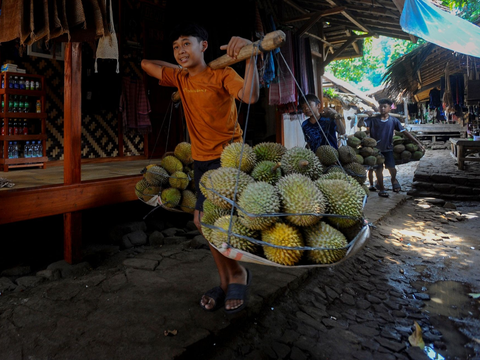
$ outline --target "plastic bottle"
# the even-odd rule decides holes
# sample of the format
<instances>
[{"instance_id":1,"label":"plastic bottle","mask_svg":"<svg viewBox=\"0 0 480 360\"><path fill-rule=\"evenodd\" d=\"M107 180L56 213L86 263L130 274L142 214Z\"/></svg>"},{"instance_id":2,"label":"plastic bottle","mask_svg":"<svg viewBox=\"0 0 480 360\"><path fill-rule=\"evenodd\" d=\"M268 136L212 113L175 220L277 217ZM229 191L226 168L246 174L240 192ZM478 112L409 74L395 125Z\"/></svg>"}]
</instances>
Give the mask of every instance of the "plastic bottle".
<instances>
[{"instance_id":1,"label":"plastic bottle","mask_svg":"<svg viewBox=\"0 0 480 360\"><path fill-rule=\"evenodd\" d=\"M24 113L26 113L30 112L30 103L28 97L29 96L25 96L24 107Z\"/></svg>"},{"instance_id":2,"label":"plastic bottle","mask_svg":"<svg viewBox=\"0 0 480 360\"><path fill-rule=\"evenodd\" d=\"M20 96L19 97L18 108L18 112L22 112L23 114L24 110L24 99L22 95Z\"/></svg>"},{"instance_id":3,"label":"plastic bottle","mask_svg":"<svg viewBox=\"0 0 480 360\"><path fill-rule=\"evenodd\" d=\"M5 107L4 109L5 104L4 97L2 94L1 109L2 114L4 111L5 113Z\"/></svg>"},{"instance_id":4,"label":"plastic bottle","mask_svg":"<svg viewBox=\"0 0 480 360\"><path fill-rule=\"evenodd\" d=\"M15 95L14 94L13 101L13 111L14 113L18 112L19 103L18 101L18 97Z\"/></svg>"},{"instance_id":5,"label":"plastic bottle","mask_svg":"<svg viewBox=\"0 0 480 360\"><path fill-rule=\"evenodd\" d=\"M9 159L13 158L13 143L10 141L8 145L8 157Z\"/></svg>"},{"instance_id":6,"label":"plastic bottle","mask_svg":"<svg viewBox=\"0 0 480 360\"><path fill-rule=\"evenodd\" d=\"M10 97L8 103L8 112L13 112L13 101L12 97Z\"/></svg>"},{"instance_id":7,"label":"plastic bottle","mask_svg":"<svg viewBox=\"0 0 480 360\"><path fill-rule=\"evenodd\" d=\"M5 130L4 126L5 124L3 119L2 118L2 123L0 133L1 135L5 135Z\"/></svg>"},{"instance_id":8,"label":"plastic bottle","mask_svg":"<svg viewBox=\"0 0 480 360\"><path fill-rule=\"evenodd\" d=\"M14 89L19 89L19 81L18 76L14 76L14 81L13 83Z\"/></svg>"},{"instance_id":9,"label":"plastic bottle","mask_svg":"<svg viewBox=\"0 0 480 360\"><path fill-rule=\"evenodd\" d=\"M41 101L39 100L37 100L36 103L36 113L41 113L42 111Z\"/></svg>"},{"instance_id":10,"label":"plastic bottle","mask_svg":"<svg viewBox=\"0 0 480 360\"><path fill-rule=\"evenodd\" d=\"M11 89L15 88L14 87L14 79L11 75L9 78L8 87Z\"/></svg>"},{"instance_id":11,"label":"plastic bottle","mask_svg":"<svg viewBox=\"0 0 480 360\"><path fill-rule=\"evenodd\" d=\"M28 128L27 119L24 119L22 129L22 134L24 135L28 135Z\"/></svg>"},{"instance_id":12,"label":"plastic bottle","mask_svg":"<svg viewBox=\"0 0 480 360\"><path fill-rule=\"evenodd\" d=\"M19 82L19 89L21 90L25 90L25 82L23 77L20 77Z\"/></svg>"},{"instance_id":13,"label":"plastic bottle","mask_svg":"<svg viewBox=\"0 0 480 360\"><path fill-rule=\"evenodd\" d=\"M41 90L40 86L40 82L37 80L35 83L35 90Z\"/></svg>"},{"instance_id":14,"label":"plastic bottle","mask_svg":"<svg viewBox=\"0 0 480 360\"><path fill-rule=\"evenodd\" d=\"M18 128L17 119L14 119L13 122L13 135L18 135Z\"/></svg>"},{"instance_id":15,"label":"plastic bottle","mask_svg":"<svg viewBox=\"0 0 480 360\"><path fill-rule=\"evenodd\" d=\"M26 141L26 143L24 147L24 158L31 158L32 156L32 146L31 146L29 141Z\"/></svg>"},{"instance_id":16,"label":"plastic bottle","mask_svg":"<svg viewBox=\"0 0 480 360\"><path fill-rule=\"evenodd\" d=\"M30 81L27 79L26 78L25 84L25 88L26 90L30 90Z\"/></svg>"},{"instance_id":17,"label":"plastic bottle","mask_svg":"<svg viewBox=\"0 0 480 360\"><path fill-rule=\"evenodd\" d=\"M38 156L36 157L42 157L43 155L43 149L42 142L40 141L38 141Z\"/></svg>"},{"instance_id":18,"label":"plastic bottle","mask_svg":"<svg viewBox=\"0 0 480 360\"><path fill-rule=\"evenodd\" d=\"M14 132L13 125L13 121L14 120L10 119L8 121L8 135L13 135L13 130Z\"/></svg>"},{"instance_id":19,"label":"plastic bottle","mask_svg":"<svg viewBox=\"0 0 480 360\"><path fill-rule=\"evenodd\" d=\"M16 141L14 141L13 146L13 158L18 158L19 156L19 147Z\"/></svg>"}]
</instances>

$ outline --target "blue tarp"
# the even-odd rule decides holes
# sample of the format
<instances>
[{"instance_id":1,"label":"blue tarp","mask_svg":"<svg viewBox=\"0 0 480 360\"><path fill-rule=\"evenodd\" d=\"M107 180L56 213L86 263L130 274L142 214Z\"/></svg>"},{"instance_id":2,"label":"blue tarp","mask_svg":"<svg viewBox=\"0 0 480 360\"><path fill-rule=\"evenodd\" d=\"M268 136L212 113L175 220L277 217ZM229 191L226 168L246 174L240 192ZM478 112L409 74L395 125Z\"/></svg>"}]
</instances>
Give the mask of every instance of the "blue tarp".
<instances>
[{"instance_id":1,"label":"blue tarp","mask_svg":"<svg viewBox=\"0 0 480 360\"><path fill-rule=\"evenodd\" d=\"M427 0L405 0L404 8L401 16L400 23L403 31L445 48L464 54L476 57L480 57L480 27L475 25L468 21L444 11L432 4Z\"/></svg>"}]
</instances>

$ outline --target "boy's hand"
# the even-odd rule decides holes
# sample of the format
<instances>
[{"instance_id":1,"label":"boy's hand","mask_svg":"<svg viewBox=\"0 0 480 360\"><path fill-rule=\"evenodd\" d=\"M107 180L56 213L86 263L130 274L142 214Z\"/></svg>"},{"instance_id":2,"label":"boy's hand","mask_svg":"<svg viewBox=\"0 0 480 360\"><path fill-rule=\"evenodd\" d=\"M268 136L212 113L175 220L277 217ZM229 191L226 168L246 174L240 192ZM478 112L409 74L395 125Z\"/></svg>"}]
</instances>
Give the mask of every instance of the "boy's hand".
<instances>
[{"instance_id":1,"label":"boy's hand","mask_svg":"<svg viewBox=\"0 0 480 360\"><path fill-rule=\"evenodd\" d=\"M226 50L226 54L234 59L236 59L240 51L240 49L247 45L252 44L252 42L246 39L239 37L235 36L233 37L232 37L227 45L223 45L219 48L222 50Z\"/></svg>"}]
</instances>

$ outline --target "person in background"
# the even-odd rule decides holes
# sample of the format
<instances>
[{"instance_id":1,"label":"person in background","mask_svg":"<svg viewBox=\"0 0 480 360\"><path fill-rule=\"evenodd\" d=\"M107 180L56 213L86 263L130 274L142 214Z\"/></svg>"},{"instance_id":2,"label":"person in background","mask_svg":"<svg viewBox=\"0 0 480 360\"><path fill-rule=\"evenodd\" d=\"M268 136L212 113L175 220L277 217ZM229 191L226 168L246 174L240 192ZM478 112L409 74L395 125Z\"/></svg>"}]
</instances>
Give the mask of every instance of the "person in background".
<instances>
[{"instance_id":1,"label":"person in background","mask_svg":"<svg viewBox=\"0 0 480 360\"><path fill-rule=\"evenodd\" d=\"M220 157L224 147L232 141L242 141L243 130L237 124L237 112L235 99L251 104L259 99L259 81L257 68L253 57L246 60L244 79L230 67L214 70L205 63L204 54L208 46L208 33L203 27L193 23L181 23L174 28L171 35L173 54L177 64L174 64L159 60L142 60L142 69L149 75L158 79L161 86L176 87L180 95L191 140L192 154L194 161L194 176L196 188L200 189L199 182L201 177L206 171L220 167ZM201 297L200 304L203 309L211 311L224 307L227 313L238 312L246 306L247 291L251 278L250 272L236 261L226 257L210 245L211 250L220 278L220 285L209 290ZM249 39L233 36L228 44L220 47L231 58L236 59L241 48L252 43ZM201 232L201 219L203 215L203 203L205 199L200 192L194 213L194 222Z\"/></svg>"},{"instance_id":2,"label":"person in background","mask_svg":"<svg viewBox=\"0 0 480 360\"><path fill-rule=\"evenodd\" d=\"M361 121L358 126L364 125L367 128L366 133L378 142L376 146L379 149L385 158L384 164L379 165L374 169L369 169L368 175L370 186L370 190L374 191L379 190L378 195L382 197L388 197L389 195L384 186L383 175L384 166L388 170L391 176L392 190L397 193L401 190L401 186L396 178L397 170L396 172L395 161L393 154L393 138L395 130L401 132L414 143L417 143L420 149L425 150L422 144L404 128L398 119L390 115L393 101L389 99L382 99L378 101L380 114L374 117L372 112L368 112L369 117L365 119L363 125ZM375 186L373 184L373 175L374 171L377 179Z\"/></svg>"},{"instance_id":3,"label":"person in background","mask_svg":"<svg viewBox=\"0 0 480 360\"><path fill-rule=\"evenodd\" d=\"M320 113L321 103L317 96L313 94L307 94L306 96L300 98L299 105L302 111L307 117L309 118L302 123L302 129L304 136L309 148L314 152L322 145L330 145L337 149L338 149L338 144L337 133L341 135L345 134L345 127L339 114L334 109L327 107Z\"/></svg>"}]
</instances>

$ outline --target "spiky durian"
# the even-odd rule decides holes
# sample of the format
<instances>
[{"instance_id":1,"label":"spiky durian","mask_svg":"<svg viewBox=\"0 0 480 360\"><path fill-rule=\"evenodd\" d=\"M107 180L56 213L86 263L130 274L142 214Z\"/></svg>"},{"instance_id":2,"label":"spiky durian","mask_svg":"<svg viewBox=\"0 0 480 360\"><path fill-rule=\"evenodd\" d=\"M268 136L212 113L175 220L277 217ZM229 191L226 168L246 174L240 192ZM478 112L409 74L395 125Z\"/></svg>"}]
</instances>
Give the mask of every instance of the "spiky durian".
<instances>
[{"instance_id":1,"label":"spiky durian","mask_svg":"<svg viewBox=\"0 0 480 360\"><path fill-rule=\"evenodd\" d=\"M154 164L150 164L145 168L143 172L144 174L143 176L146 181L150 184L154 186L161 186L167 184L168 182L169 175L167 171L162 167L158 165Z\"/></svg>"},{"instance_id":2,"label":"spiky durian","mask_svg":"<svg viewBox=\"0 0 480 360\"><path fill-rule=\"evenodd\" d=\"M175 171L169 178L169 182L170 186L181 190L185 190L189 184L189 180L188 175L181 171Z\"/></svg>"},{"instance_id":3,"label":"spiky durian","mask_svg":"<svg viewBox=\"0 0 480 360\"><path fill-rule=\"evenodd\" d=\"M357 138L355 135L351 135L347 137L347 145L353 148L356 148L361 145L361 139Z\"/></svg>"},{"instance_id":4,"label":"spiky durian","mask_svg":"<svg viewBox=\"0 0 480 360\"><path fill-rule=\"evenodd\" d=\"M282 175L281 168L281 163L276 163L272 161L265 160L265 161L258 162L252 171L250 175L257 181L261 181L266 182L273 185L279 180Z\"/></svg>"},{"instance_id":5,"label":"spiky durian","mask_svg":"<svg viewBox=\"0 0 480 360\"><path fill-rule=\"evenodd\" d=\"M286 147L281 144L272 142L263 142L254 146L253 149L256 155L257 162L263 161L267 161L280 162L281 158L286 151Z\"/></svg>"},{"instance_id":6,"label":"spiky durian","mask_svg":"<svg viewBox=\"0 0 480 360\"><path fill-rule=\"evenodd\" d=\"M298 228L294 226L280 222L278 222L269 228L261 232L262 241L276 246L299 247L304 247L304 242L302 236ZM284 265L292 266L299 262L303 254L303 250L290 250L267 245L263 245L264 254L268 260Z\"/></svg>"},{"instance_id":7,"label":"spiky durian","mask_svg":"<svg viewBox=\"0 0 480 360\"><path fill-rule=\"evenodd\" d=\"M240 170L248 173L252 170L256 163L256 155L251 146L245 143L236 142L230 144L223 149L220 160L222 167L227 167L234 168L238 169L240 166Z\"/></svg>"},{"instance_id":8,"label":"spiky durian","mask_svg":"<svg viewBox=\"0 0 480 360\"><path fill-rule=\"evenodd\" d=\"M367 136L362 139L362 146L367 147L372 147L372 148L376 146L377 145L377 141L373 138Z\"/></svg>"},{"instance_id":9,"label":"spiky durian","mask_svg":"<svg viewBox=\"0 0 480 360\"><path fill-rule=\"evenodd\" d=\"M314 152L309 149L303 148L298 146L287 150L286 152L282 157L281 162L282 170L286 175L294 173L302 174L307 176L311 179L314 180L318 178L322 172L323 168L318 157L316 156Z\"/></svg>"},{"instance_id":10,"label":"spiky durian","mask_svg":"<svg viewBox=\"0 0 480 360\"><path fill-rule=\"evenodd\" d=\"M339 157L341 164L347 164L352 162L356 160L356 151L351 147L347 145L346 145L338 147L338 151Z\"/></svg>"},{"instance_id":11,"label":"spiky durian","mask_svg":"<svg viewBox=\"0 0 480 360\"><path fill-rule=\"evenodd\" d=\"M244 238L235 235L239 235L255 239L259 237L259 233L246 227L239 221L237 216L226 215L219 218L215 221L214 226L220 229L212 229L211 236L211 243L218 248L222 246L223 243L227 243L233 247L241 250L253 253L258 250L258 246L254 243ZM231 233L229 237L228 232L231 226Z\"/></svg>"},{"instance_id":12,"label":"spiky durian","mask_svg":"<svg viewBox=\"0 0 480 360\"><path fill-rule=\"evenodd\" d=\"M339 155L337 149L336 150L333 146L327 145L320 145L315 152L315 153L319 159L322 165L326 167L336 164L339 160Z\"/></svg>"},{"instance_id":13,"label":"spiky durian","mask_svg":"<svg viewBox=\"0 0 480 360\"><path fill-rule=\"evenodd\" d=\"M288 222L298 226L311 226L320 220L322 214L325 210L325 198L310 178L304 175L295 173L282 177L277 184L277 189L280 196L282 212L288 214L299 214L297 215L290 215L285 217ZM302 214L312 214L310 215L300 215Z\"/></svg>"},{"instance_id":14,"label":"spiky durian","mask_svg":"<svg viewBox=\"0 0 480 360\"><path fill-rule=\"evenodd\" d=\"M181 198L181 191L178 189L170 187L161 191L161 200L164 206L171 208L173 208L179 205Z\"/></svg>"},{"instance_id":15,"label":"spiky durian","mask_svg":"<svg viewBox=\"0 0 480 360\"><path fill-rule=\"evenodd\" d=\"M248 228L254 230L262 230L267 228L277 221L279 217L267 216L250 216L253 215L262 215L278 213L280 212L280 201L278 193L275 187L265 182L255 182L247 185L239 197L238 203L239 207L238 212L239 219L242 224Z\"/></svg>"},{"instance_id":16,"label":"spiky durian","mask_svg":"<svg viewBox=\"0 0 480 360\"><path fill-rule=\"evenodd\" d=\"M322 221L310 227L304 228L304 238L306 246L310 247L327 248L320 250L307 250L306 256L311 262L325 264L335 263L340 260L345 256L347 250L343 247L346 247L348 243L346 238L342 233L325 222Z\"/></svg>"},{"instance_id":17,"label":"spiky durian","mask_svg":"<svg viewBox=\"0 0 480 360\"><path fill-rule=\"evenodd\" d=\"M173 155L166 155L161 161L161 166L170 174L172 174L177 171L182 171L183 169L183 163L177 158Z\"/></svg>"},{"instance_id":18,"label":"spiky durian","mask_svg":"<svg viewBox=\"0 0 480 360\"><path fill-rule=\"evenodd\" d=\"M189 213L194 213L197 199L195 193L189 190L183 190L182 192L182 196L181 200L180 205L179 205L182 211Z\"/></svg>"},{"instance_id":19,"label":"spiky durian","mask_svg":"<svg viewBox=\"0 0 480 360\"><path fill-rule=\"evenodd\" d=\"M191 148L191 144L187 142L182 142L178 144L177 144L174 150L174 156L178 158L184 165L188 165L193 163L192 153Z\"/></svg>"},{"instance_id":20,"label":"spiky durian","mask_svg":"<svg viewBox=\"0 0 480 360\"><path fill-rule=\"evenodd\" d=\"M344 165L344 168L347 173L357 180L359 184L363 184L366 180L367 176L367 172L364 166L356 162L354 162Z\"/></svg>"},{"instance_id":21,"label":"spiky durian","mask_svg":"<svg viewBox=\"0 0 480 360\"><path fill-rule=\"evenodd\" d=\"M161 190L161 188L157 186L154 186L148 183L145 179L140 179L142 180L138 181L135 187L135 193L139 199L140 199L147 202L148 201L154 196L159 194Z\"/></svg>"},{"instance_id":22,"label":"spiky durian","mask_svg":"<svg viewBox=\"0 0 480 360\"><path fill-rule=\"evenodd\" d=\"M360 201L364 202L364 198L367 194L364 189L363 186L359 184L357 180L352 176L344 172L330 172L332 173L323 174L316 182L322 179L329 180L333 179L338 180L344 180L348 182L353 186Z\"/></svg>"},{"instance_id":23,"label":"spiky durian","mask_svg":"<svg viewBox=\"0 0 480 360\"><path fill-rule=\"evenodd\" d=\"M254 179L249 175L242 171L240 171L234 168L226 167L221 167L212 171L207 171L202 177L205 188L203 188L204 195L216 205L229 210L232 206L230 202L225 199L236 201L235 195L238 197L241 193L248 183L254 182Z\"/></svg>"},{"instance_id":24,"label":"spiky durian","mask_svg":"<svg viewBox=\"0 0 480 360\"><path fill-rule=\"evenodd\" d=\"M329 214L347 216L350 218L327 216L328 222L340 228L349 227L362 217L363 201L361 200L356 187L347 181L342 180L319 179L315 183L327 200L328 206L327 210Z\"/></svg>"},{"instance_id":25,"label":"spiky durian","mask_svg":"<svg viewBox=\"0 0 480 360\"><path fill-rule=\"evenodd\" d=\"M203 235L208 241L212 241L211 235L212 229L204 225L204 224L213 226L216 220L223 216L230 214L230 210L223 209L213 204L210 200L206 199L203 204L203 216L201 219L201 226Z\"/></svg>"}]
</instances>

